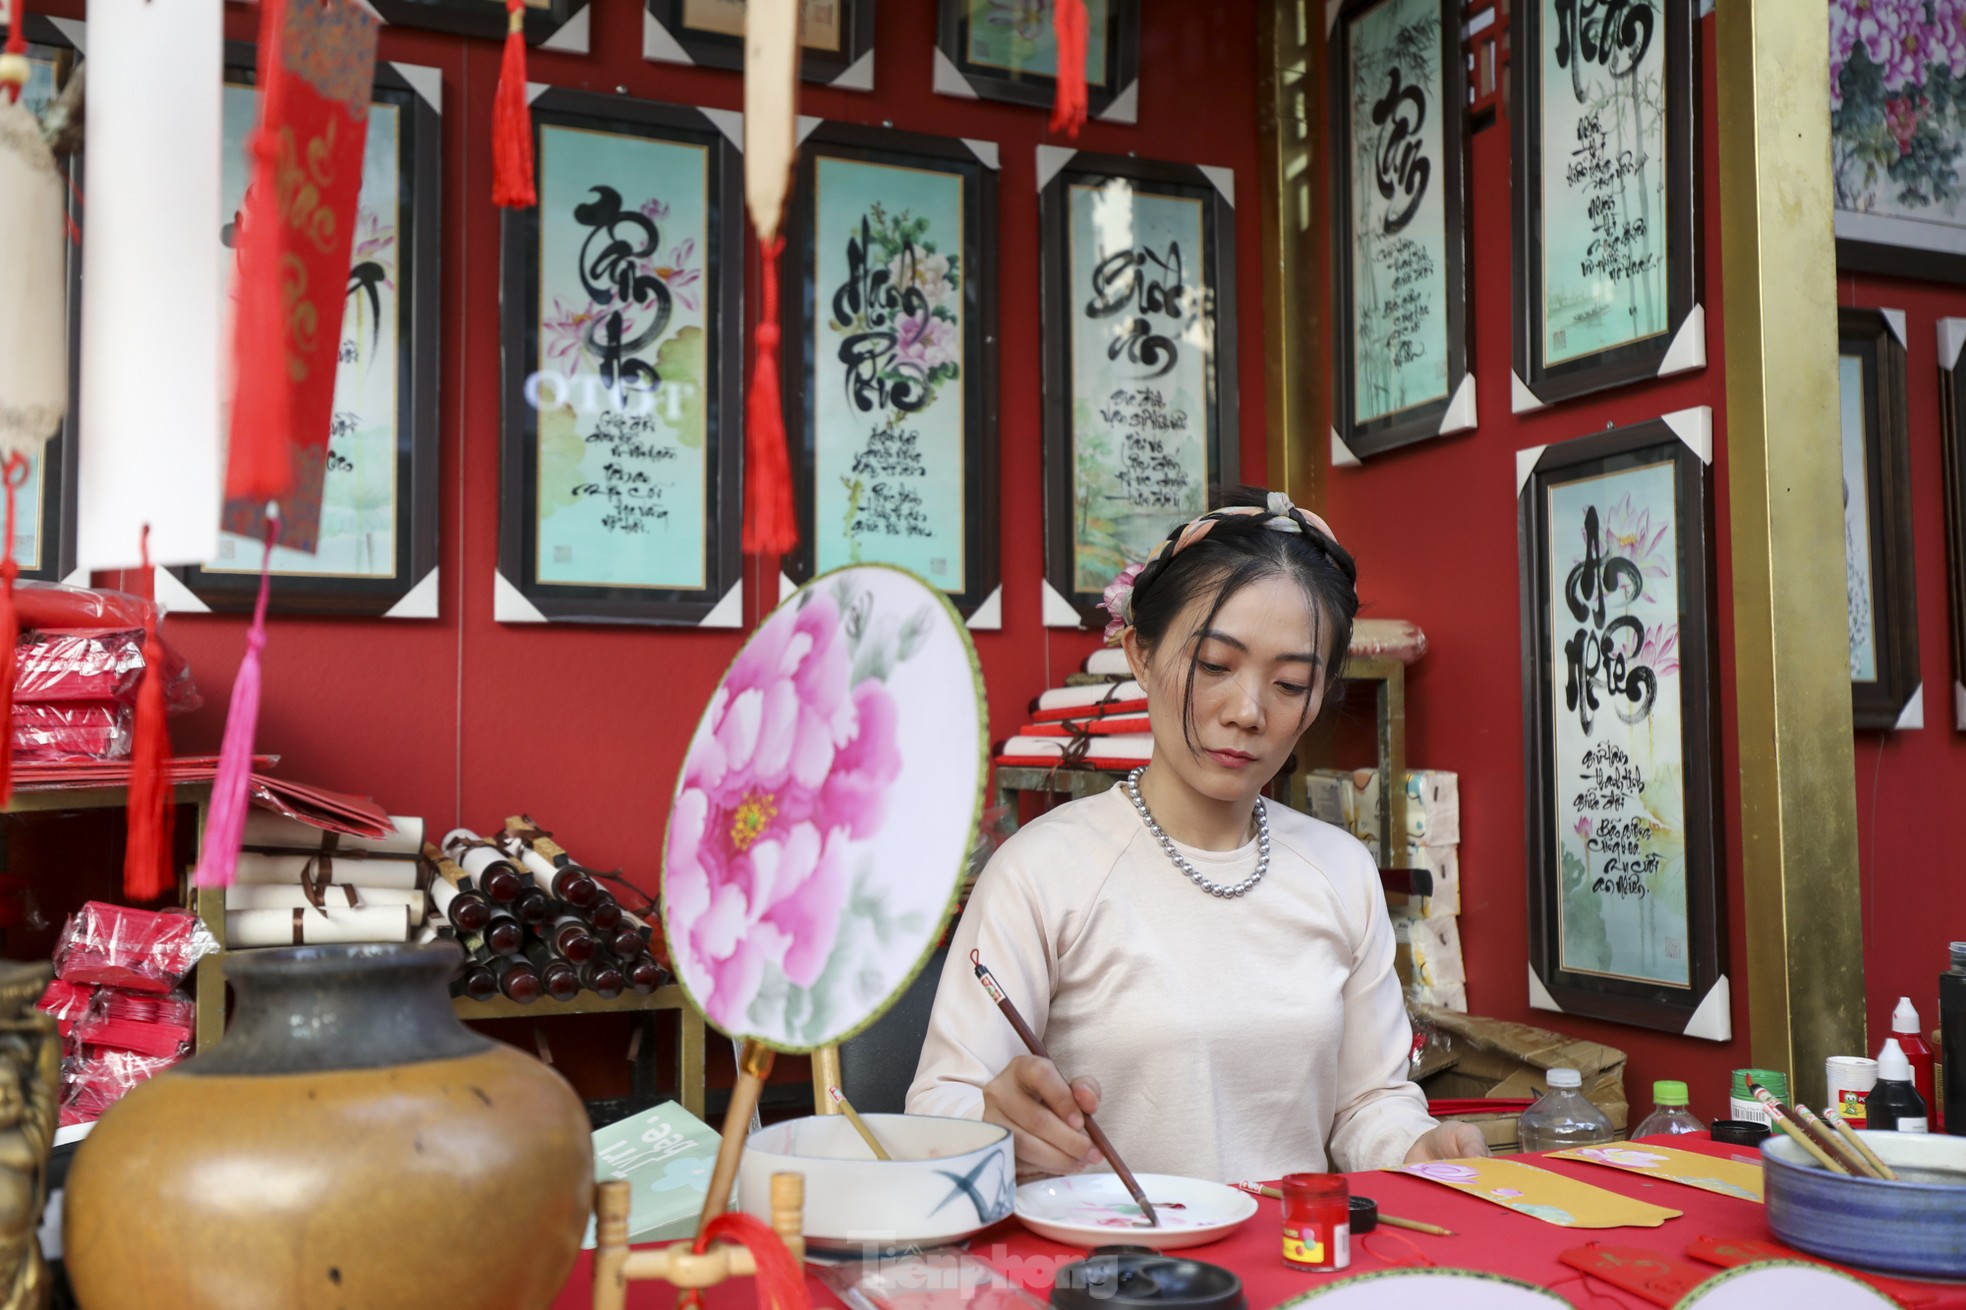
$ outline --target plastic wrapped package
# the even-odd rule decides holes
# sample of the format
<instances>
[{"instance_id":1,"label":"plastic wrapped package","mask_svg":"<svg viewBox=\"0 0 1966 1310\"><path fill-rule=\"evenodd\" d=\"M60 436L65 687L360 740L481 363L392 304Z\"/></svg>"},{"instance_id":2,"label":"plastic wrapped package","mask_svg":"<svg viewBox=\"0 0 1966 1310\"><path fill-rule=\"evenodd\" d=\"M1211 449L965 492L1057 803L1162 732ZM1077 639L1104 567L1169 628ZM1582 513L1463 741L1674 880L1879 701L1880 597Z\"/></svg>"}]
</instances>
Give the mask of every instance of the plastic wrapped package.
<instances>
[{"instance_id":1,"label":"plastic wrapped package","mask_svg":"<svg viewBox=\"0 0 1966 1310\"><path fill-rule=\"evenodd\" d=\"M14 692L15 703L133 701L144 670L144 634L141 628L29 630L24 621L17 651L18 674ZM164 696L169 711L180 712L197 708L201 702L191 678L189 665L165 642Z\"/></svg>"},{"instance_id":2,"label":"plastic wrapped package","mask_svg":"<svg viewBox=\"0 0 1966 1310\"><path fill-rule=\"evenodd\" d=\"M75 587L65 584L22 579L16 583L15 606L19 627L23 631L43 629L142 629L153 613L162 614L156 603L135 594L113 590Z\"/></svg>"},{"instance_id":3,"label":"plastic wrapped package","mask_svg":"<svg viewBox=\"0 0 1966 1310\"><path fill-rule=\"evenodd\" d=\"M87 902L66 924L54 954L57 977L72 983L126 988L131 991L160 995L172 991L200 959L220 948L204 924L187 911L153 912L101 902Z\"/></svg>"},{"instance_id":4,"label":"plastic wrapped package","mask_svg":"<svg viewBox=\"0 0 1966 1310\"><path fill-rule=\"evenodd\" d=\"M59 978L53 978L37 1005L39 1009L53 1017L63 1038L68 1038L76 1025L86 1014L96 989L86 985L78 984Z\"/></svg>"},{"instance_id":5,"label":"plastic wrapped package","mask_svg":"<svg viewBox=\"0 0 1966 1310\"><path fill-rule=\"evenodd\" d=\"M852 1310L1044 1310L1044 1303L977 1256L957 1251L918 1251L872 1260L811 1266L822 1282Z\"/></svg>"},{"instance_id":6,"label":"plastic wrapped package","mask_svg":"<svg viewBox=\"0 0 1966 1310\"><path fill-rule=\"evenodd\" d=\"M64 1062L62 1074L63 1098L59 1123L64 1127L93 1122L132 1088L169 1068L181 1059L181 1055L156 1056L99 1047L83 1046L77 1054Z\"/></svg>"},{"instance_id":7,"label":"plastic wrapped package","mask_svg":"<svg viewBox=\"0 0 1966 1310\"><path fill-rule=\"evenodd\" d=\"M15 759L40 761L125 759L130 755L134 714L133 702L17 702L13 714L13 751Z\"/></svg>"},{"instance_id":8,"label":"plastic wrapped package","mask_svg":"<svg viewBox=\"0 0 1966 1310\"><path fill-rule=\"evenodd\" d=\"M74 1039L81 1044L154 1056L174 1056L187 1052L194 1034L195 1003L188 997L175 993L166 995L142 994L107 987L98 989L74 1026Z\"/></svg>"}]
</instances>

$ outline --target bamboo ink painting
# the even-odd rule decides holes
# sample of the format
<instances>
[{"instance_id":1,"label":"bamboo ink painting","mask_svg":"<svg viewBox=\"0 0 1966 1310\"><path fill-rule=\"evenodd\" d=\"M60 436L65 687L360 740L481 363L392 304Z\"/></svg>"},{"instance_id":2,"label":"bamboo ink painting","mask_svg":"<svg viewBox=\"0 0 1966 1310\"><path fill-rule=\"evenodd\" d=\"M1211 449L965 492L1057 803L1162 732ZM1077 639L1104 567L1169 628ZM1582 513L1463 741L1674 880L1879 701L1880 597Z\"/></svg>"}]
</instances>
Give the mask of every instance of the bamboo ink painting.
<instances>
[{"instance_id":1,"label":"bamboo ink painting","mask_svg":"<svg viewBox=\"0 0 1966 1310\"><path fill-rule=\"evenodd\" d=\"M887 566L862 564L824 575L798 590L760 625L713 694L685 756L666 832L661 909L677 976L693 1002L718 1029L783 1050L810 1050L858 1032L919 971L939 939L959 886L980 814L987 730L976 654L957 614L941 595L910 574Z\"/></svg>"}]
</instances>

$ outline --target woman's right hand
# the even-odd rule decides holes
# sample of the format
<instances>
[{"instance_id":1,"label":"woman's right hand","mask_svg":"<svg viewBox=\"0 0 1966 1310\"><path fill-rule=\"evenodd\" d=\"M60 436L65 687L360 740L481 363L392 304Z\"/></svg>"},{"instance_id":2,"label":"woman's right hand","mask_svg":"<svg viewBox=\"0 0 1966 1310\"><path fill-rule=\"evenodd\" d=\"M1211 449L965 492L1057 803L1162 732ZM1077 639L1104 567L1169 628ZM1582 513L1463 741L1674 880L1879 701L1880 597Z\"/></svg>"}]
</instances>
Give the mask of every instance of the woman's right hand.
<instances>
[{"instance_id":1,"label":"woman's right hand","mask_svg":"<svg viewBox=\"0 0 1966 1310\"><path fill-rule=\"evenodd\" d=\"M1021 1054L984 1087L983 1120L1010 1129L1020 1177L1031 1174L1056 1175L1070 1174L1097 1163L1100 1157L1089 1136L1083 1131L1086 1115L1098 1112L1100 1085L1088 1076L1067 1082L1051 1060Z\"/></svg>"}]
</instances>

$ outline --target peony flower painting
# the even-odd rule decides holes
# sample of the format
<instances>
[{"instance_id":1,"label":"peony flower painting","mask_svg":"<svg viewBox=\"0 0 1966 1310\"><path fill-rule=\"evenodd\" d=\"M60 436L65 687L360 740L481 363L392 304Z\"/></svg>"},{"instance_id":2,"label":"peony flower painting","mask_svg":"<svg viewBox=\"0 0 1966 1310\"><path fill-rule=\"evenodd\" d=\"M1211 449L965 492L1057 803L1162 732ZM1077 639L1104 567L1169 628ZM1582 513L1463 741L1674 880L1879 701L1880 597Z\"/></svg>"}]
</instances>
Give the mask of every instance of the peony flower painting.
<instances>
[{"instance_id":1,"label":"peony flower painting","mask_svg":"<svg viewBox=\"0 0 1966 1310\"><path fill-rule=\"evenodd\" d=\"M943 928L974 833L980 800L984 723L974 652L954 611L921 581L897 569L861 565L818 578L778 608L744 647L709 702L685 760L669 820L661 908L678 977L709 1021L726 1032L796 1051L834 1042L867 1024L912 977Z\"/></svg>"},{"instance_id":2,"label":"peony flower painting","mask_svg":"<svg viewBox=\"0 0 1966 1310\"><path fill-rule=\"evenodd\" d=\"M1880 271L1930 276L1930 263L1920 265L1886 252L1913 250L1966 254L1966 0L1831 0L1829 7L1830 96L1833 180L1840 259Z\"/></svg>"}]
</instances>

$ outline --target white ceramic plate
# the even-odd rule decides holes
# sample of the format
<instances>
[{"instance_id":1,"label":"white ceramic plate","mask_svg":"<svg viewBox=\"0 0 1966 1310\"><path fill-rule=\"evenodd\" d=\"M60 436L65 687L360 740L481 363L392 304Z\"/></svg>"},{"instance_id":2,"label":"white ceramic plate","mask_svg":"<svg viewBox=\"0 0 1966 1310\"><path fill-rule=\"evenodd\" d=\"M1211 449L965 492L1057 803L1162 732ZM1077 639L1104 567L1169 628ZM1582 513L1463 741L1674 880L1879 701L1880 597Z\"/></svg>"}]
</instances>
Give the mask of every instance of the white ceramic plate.
<instances>
[{"instance_id":1,"label":"white ceramic plate","mask_svg":"<svg viewBox=\"0 0 1966 1310\"><path fill-rule=\"evenodd\" d=\"M1160 1220L1159 1227L1144 1227L1140 1210L1116 1174L1104 1173L1036 1180L1019 1187L1014 1195L1014 1213L1027 1227L1042 1236L1065 1244L1089 1247L1123 1244L1171 1250L1220 1240L1256 1213L1257 1203L1249 1195L1217 1183L1177 1176L1150 1174L1135 1175Z\"/></svg>"}]
</instances>

